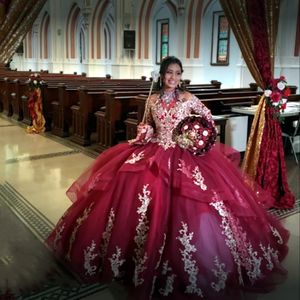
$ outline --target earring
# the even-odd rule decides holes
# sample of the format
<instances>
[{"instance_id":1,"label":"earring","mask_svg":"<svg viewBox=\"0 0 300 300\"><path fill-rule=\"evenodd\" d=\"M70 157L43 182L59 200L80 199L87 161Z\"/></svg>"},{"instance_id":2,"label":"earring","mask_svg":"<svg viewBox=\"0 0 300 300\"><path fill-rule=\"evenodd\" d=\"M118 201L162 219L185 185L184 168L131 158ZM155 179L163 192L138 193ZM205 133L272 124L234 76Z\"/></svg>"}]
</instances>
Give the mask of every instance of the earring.
<instances>
[{"instance_id":1,"label":"earring","mask_svg":"<svg viewBox=\"0 0 300 300\"><path fill-rule=\"evenodd\" d=\"M178 84L177 88L181 90L182 88L182 80L180 80L180 82Z\"/></svg>"},{"instance_id":2,"label":"earring","mask_svg":"<svg viewBox=\"0 0 300 300\"><path fill-rule=\"evenodd\" d=\"M179 88L182 90L185 90L185 82L182 80L180 80Z\"/></svg>"}]
</instances>

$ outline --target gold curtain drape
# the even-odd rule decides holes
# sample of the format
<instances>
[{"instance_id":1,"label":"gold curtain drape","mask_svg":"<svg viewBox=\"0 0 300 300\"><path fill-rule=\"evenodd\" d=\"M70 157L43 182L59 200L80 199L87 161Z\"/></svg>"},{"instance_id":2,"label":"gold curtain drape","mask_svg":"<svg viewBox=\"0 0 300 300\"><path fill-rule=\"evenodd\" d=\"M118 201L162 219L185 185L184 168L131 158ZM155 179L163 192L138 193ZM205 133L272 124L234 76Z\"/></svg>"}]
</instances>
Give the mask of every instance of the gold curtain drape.
<instances>
[{"instance_id":1,"label":"gold curtain drape","mask_svg":"<svg viewBox=\"0 0 300 300\"><path fill-rule=\"evenodd\" d=\"M10 3L9 8L7 12L0 21L0 64L6 63L12 56L24 38L26 34L31 28L40 11L44 5L47 0L11 0Z\"/></svg>"},{"instance_id":2,"label":"gold curtain drape","mask_svg":"<svg viewBox=\"0 0 300 300\"><path fill-rule=\"evenodd\" d=\"M241 50L244 59L250 72L260 88L265 89L270 75L273 76L274 65L275 47L277 32L279 17L279 4L280 0L261 0L264 6L267 36L268 49L264 50L269 51L268 55L271 74L265 74L261 71L262 68L256 58L253 33L249 20L249 13L247 7L247 2L253 0L220 0L221 4ZM245 155L242 165L242 169L250 176L255 179L259 155L261 139L262 139L265 120L265 105L264 96L262 96L259 102L259 106L253 121Z\"/></svg>"},{"instance_id":3,"label":"gold curtain drape","mask_svg":"<svg viewBox=\"0 0 300 300\"><path fill-rule=\"evenodd\" d=\"M246 63L252 75L257 83L262 89L266 89L271 83L274 78L274 63L276 38L279 19L280 0L220 0L221 4L223 8L237 40ZM274 118L273 109L270 105L266 104L265 96L261 96L252 125L242 166L242 170L251 177L264 189L270 192L274 200L273 207L284 208L290 208L294 206L295 201L295 197L289 190L286 173L286 167L281 134L281 127L278 119Z\"/></svg>"},{"instance_id":4,"label":"gold curtain drape","mask_svg":"<svg viewBox=\"0 0 300 300\"><path fill-rule=\"evenodd\" d=\"M255 58L253 35L252 34L249 22L249 18L247 8L247 2L252 0L220 0L221 4L239 45L241 52L249 70L259 87L265 89L266 83L260 71L260 69ZM265 18L267 27L267 31L269 50L269 57L272 74L274 69L274 57L277 32L279 17L279 6L280 0L260 0L264 3L265 11Z\"/></svg>"}]
</instances>

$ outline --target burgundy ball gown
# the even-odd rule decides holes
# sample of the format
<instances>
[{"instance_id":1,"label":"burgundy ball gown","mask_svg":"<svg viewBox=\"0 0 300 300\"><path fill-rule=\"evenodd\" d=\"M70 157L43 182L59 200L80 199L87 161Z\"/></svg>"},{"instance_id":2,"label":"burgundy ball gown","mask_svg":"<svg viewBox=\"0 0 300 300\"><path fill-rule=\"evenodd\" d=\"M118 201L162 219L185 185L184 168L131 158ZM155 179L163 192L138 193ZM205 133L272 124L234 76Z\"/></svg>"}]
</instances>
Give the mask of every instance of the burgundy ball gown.
<instances>
[{"instance_id":1,"label":"burgundy ball gown","mask_svg":"<svg viewBox=\"0 0 300 300\"><path fill-rule=\"evenodd\" d=\"M150 99L150 111L156 132L148 143L120 144L109 149L100 155L95 161L73 184L67 192L73 203L60 220L47 240L48 244L58 258L72 271L88 282L117 280L129 288L129 299L149 299L153 298L180 299L240 299L244 291L265 292L270 290L287 275L280 263L287 253L287 240L289 234L276 219L266 212L267 203L274 203L270 196L250 182L230 160L226 158L218 146L213 147L208 153L202 156L196 156L175 144L172 139L172 131L181 120L193 112L211 119L210 112L199 99L184 91L178 98L167 104L162 101L159 95L153 95Z\"/></svg>"}]
</instances>

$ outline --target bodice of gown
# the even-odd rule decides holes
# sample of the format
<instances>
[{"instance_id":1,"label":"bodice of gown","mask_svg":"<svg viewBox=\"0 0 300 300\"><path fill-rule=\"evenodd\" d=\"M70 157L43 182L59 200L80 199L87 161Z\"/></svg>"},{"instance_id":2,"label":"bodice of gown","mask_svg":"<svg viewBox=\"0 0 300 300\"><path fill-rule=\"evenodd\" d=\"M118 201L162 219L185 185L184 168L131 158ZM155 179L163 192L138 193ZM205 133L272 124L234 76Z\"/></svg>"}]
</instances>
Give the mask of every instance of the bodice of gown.
<instances>
[{"instance_id":1,"label":"bodice of gown","mask_svg":"<svg viewBox=\"0 0 300 300\"><path fill-rule=\"evenodd\" d=\"M192 113L194 113L205 116L209 120L213 119L209 109L195 96L187 92L179 94L179 99L173 99L168 105L161 99L159 95L157 96L155 101L152 101L150 108L151 114L155 125L156 131L155 135L151 141L159 144L165 149L175 147L175 143L172 139L173 130L174 130L180 121L187 117Z\"/></svg>"}]
</instances>

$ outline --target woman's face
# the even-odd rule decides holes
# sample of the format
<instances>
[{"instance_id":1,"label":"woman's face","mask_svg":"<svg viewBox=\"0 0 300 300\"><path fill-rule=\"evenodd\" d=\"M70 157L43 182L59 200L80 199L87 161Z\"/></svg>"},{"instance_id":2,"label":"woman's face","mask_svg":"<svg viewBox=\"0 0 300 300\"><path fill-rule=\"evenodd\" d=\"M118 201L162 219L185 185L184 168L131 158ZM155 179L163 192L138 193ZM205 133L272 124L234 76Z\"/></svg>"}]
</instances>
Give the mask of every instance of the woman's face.
<instances>
[{"instance_id":1,"label":"woman's face","mask_svg":"<svg viewBox=\"0 0 300 300\"><path fill-rule=\"evenodd\" d=\"M177 87L180 83L181 78L182 74L180 66L178 64L174 63L169 65L163 78L164 88L165 89L173 89Z\"/></svg>"}]
</instances>

